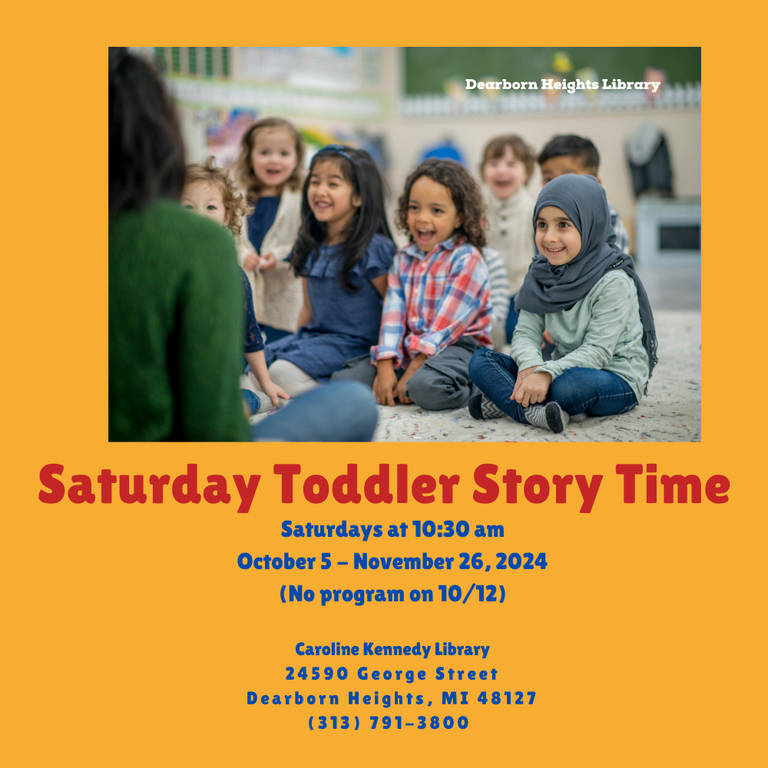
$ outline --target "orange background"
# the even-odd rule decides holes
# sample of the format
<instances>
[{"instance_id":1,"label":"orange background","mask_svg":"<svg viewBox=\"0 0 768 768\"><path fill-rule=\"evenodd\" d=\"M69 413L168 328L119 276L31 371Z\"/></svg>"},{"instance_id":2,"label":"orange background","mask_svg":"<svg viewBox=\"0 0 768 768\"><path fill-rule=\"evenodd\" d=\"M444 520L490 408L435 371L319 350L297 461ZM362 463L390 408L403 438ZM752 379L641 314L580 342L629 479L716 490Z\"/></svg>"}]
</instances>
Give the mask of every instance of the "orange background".
<instances>
[{"instance_id":1,"label":"orange background","mask_svg":"<svg viewBox=\"0 0 768 768\"><path fill-rule=\"evenodd\" d=\"M172 10L135 2L129 5L20 9L6 50L11 66L6 69L5 262L2 311L6 351L3 481L4 663L8 765L146 766L471 764L603 766L756 765L758 724L764 725L764 405L752 392L764 369L756 312L762 298L761 125L750 106L764 91L745 79L762 73L735 21L704 22L670 6L544 6L523 13L509 5L404 5L400 12L356 3L245 9L189 3ZM212 42L233 44L544 45L575 40L584 45L703 45L706 91L704 143L705 185L703 435L702 444L468 444L325 446L295 445L132 445L107 443L107 358L106 45L124 42ZM40 468L51 462L64 464L64 473L180 474L196 462L201 474L264 474L252 513L239 516L232 505L44 505L37 501ZM352 460L364 477L382 464L408 463L412 474L459 474L462 478L454 505L280 504L273 463L301 463L303 473L341 474ZM351 678L343 684L285 682L285 666L302 666L293 646L334 642L387 644L445 641L492 646L487 661L467 659L456 667L499 670L498 682L446 684L430 681L439 659L344 659ZM361 572L337 567L314 573L240 571L237 554L316 556L325 551L342 561L356 551L379 555L482 553L489 564L497 552L547 552L546 571ZM594 512L580 516L576 496L565 506L471 502L473 469L486 462L528 474L605 474ZM278 586L424 588L473 582L505 584L507 602L454 604L282 605ZM283 521L383 523L449 519L506 526L504 540L379 538L364 543L282 539ZM615 463L656 463L660 473L726 474L732 483L729 504L623 505ZM440 690L537 691L534 706L439 706ZM371 715L468 716L467 730L368 730ZM344 694L338 708L246 705L246 690L272 694ZM348 707L342 702L346 691L424 694L433 707ZM352 671L362 665L382 669L426 669L428 683L356 682ZM358 715L361 731L308 731L311 715ZM747 241L758 250L744 258L740 250Z\"/></svg>"}]
</instances>

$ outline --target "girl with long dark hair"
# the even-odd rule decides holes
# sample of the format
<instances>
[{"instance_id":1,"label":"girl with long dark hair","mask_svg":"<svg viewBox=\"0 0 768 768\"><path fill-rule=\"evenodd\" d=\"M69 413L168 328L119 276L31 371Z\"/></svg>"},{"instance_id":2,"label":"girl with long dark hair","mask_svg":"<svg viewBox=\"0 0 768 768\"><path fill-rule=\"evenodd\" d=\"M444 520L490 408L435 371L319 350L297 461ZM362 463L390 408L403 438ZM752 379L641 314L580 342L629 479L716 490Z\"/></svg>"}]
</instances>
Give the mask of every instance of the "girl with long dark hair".
<instances>
[{"instance_id":1,"label":"girl with long dark hair","mask_svg":"<svg viewBox=\"0 0 768 768\"><path fill-rule=\"evenodd\" d=\"M304 282L304 303L300 316L298 333L267 345L265 352L272 380L293 396L316 386L345 365L347 360L368 352L378 339L383 299L387 285L387 274L396 250L385 219L383 181L374 161L366 151L342 145L328 145L314 156L303 190L302 226L290 258L291 265Z\"/></svg>"}]
</instances>

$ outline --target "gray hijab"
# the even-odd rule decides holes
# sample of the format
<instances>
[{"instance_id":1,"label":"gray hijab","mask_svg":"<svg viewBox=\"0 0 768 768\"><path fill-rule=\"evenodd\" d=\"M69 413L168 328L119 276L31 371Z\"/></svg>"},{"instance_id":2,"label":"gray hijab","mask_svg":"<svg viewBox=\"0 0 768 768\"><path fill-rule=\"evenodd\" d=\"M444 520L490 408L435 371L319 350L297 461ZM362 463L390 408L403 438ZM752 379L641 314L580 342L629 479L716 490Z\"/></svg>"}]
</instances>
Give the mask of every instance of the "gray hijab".
<instances>
[{"instance_id":1,"label":"gray hijab","mask_svg":"<svg viewBox=\"0 0 768 768\"><path fill-rule=\"evenodd\" d=\"M558 266L551 265L544 256L537 252L515 301L515 309L544 314L567 310L587 294L609 270L622 269L633 279L637 290L641 320L644 332L643 343L649 358L649 379L657 360L657 342L652 311L645 289L635 271L634 260L617 247L605 191L595 177L587 175L565 174L547 183L539 195L533 217L535 231L537 217L542 207L553 206L565 212L581 235L581 249L576 258L566 264Z\"/></svg>"}]
</instances>

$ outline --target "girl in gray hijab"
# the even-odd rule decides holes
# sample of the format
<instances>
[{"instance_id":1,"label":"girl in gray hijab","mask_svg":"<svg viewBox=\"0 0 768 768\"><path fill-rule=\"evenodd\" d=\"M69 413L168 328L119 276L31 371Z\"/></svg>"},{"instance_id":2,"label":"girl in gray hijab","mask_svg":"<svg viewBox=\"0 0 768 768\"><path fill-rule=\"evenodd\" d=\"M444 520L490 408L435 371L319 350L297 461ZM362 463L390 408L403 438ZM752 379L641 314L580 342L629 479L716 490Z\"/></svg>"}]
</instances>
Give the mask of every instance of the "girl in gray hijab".
<instances>
[{"instance_id":1,"label":"girl in gray hijab","mask_svg":"<svg viewBox=\"0 0 768 768\"><path fill-rule=\"evenodd\" d=\"M571 416L584 413L599 416L624 413L636 407L644 394L655 363L657 344L652 312L645 290L635 272L633 259L616 246L605 191L593 176L569 174L553 179L541 191L533 214L537 252L514 305L521 316L513 338L510 357L489 349L477 350L469 364L470 376L483 394L469 399L470 415L479 419L509 416L521 423L527 423L559 433L566 427ZM545 327L556 343L551 361L544 362L540 349Z\"/></svg>"}]
</instances>

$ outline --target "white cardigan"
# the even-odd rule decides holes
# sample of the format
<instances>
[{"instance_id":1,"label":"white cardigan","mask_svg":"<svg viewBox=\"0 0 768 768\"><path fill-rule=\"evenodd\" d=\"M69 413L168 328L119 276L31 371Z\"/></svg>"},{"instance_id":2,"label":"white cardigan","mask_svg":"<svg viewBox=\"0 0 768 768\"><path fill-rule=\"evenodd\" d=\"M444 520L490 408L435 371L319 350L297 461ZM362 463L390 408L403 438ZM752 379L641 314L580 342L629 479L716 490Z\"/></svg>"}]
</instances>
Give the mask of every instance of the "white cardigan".
<instances>
[{"instance_id":1,"label":"white cardigan","mask_svg":"<svg viewBox=\"0 0 768 768\"><path fill-rule=\"evenodd\" d=\"M283 188L275 220L265 236L261 249L262 254L272 253L276 260L276 268L263 274L256 270L245 270L243 264L246 254L257 251L249 241L247 220L243 222L243 228L238 240L238 262L244 269L252 287L257 322L291 332L296 332L299 313L303 303L303 291L301 279L295 277L289 264L283 260L293 248L301 223L301 192Z\"/></svg>"},{"instance_id":2,"label":"white cardigan","mask_svg":"<svg viewBox=\"0 0 768 768\"><path fill-rule=\"evenodd\" d=\"M514 295L519 291L535 253L534 236L532 219L535 203L524 186L506 200L500 200L495 197L488 187L484 186L483 191L487 209L487 246L500 254L507 269L509 283L510 295Z\"/></svg>"}]
</instances>

